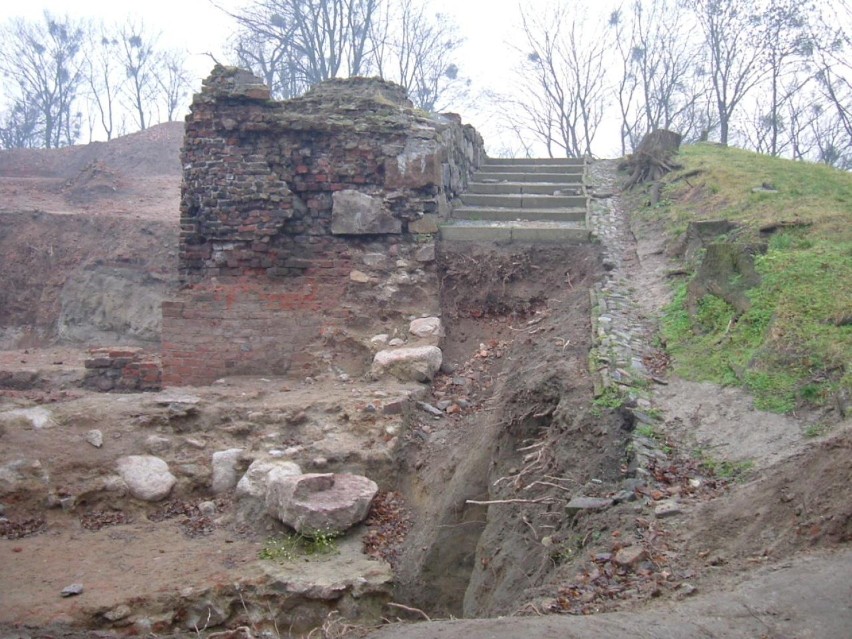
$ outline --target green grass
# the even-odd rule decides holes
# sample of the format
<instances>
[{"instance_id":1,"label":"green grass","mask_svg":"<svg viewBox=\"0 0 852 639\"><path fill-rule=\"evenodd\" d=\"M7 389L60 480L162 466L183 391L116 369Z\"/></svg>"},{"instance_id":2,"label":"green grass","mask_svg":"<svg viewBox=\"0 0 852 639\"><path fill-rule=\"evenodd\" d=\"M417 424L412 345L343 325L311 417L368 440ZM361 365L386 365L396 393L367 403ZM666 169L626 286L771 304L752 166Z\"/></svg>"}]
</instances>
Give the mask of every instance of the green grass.
<instances>
[{"instance_id":1,"label":"green grass","mask_svg":"<svg viewBox=\"0 0 852 639\"><path fill-rule=\"evenodd\" d=\"M295 532L268 539L259 553L259 558L280 562L287 562L308 556L338 554L339 550L336 539L339 535L332 532L319 531L313 534L299 533Z\"/></svg>"},{"instance_id":2,"label":"green grass","mask_svg":"<svg viewBox=\"0 0 852 639\"><path fill-rule=\"evenodd\" d=\"M593 400L591 410L592 415L598 417L602 415L602 409L617 410L624 404L625 396L616 386L609 386L604 388L601 394Z\"/></svg>"},{"instance_id":3,"label":"green grass","mask_svg":"<svg viewBox=\"0 0 852 639\"><path fill-rule=\"evenodd\" d=\"M709 294L699 301L697 312L691 316L686 307L687 282L680 282L663 318L663 333L677 372L686 378L744 387L754 395L757 408L787 413L801 406L824 406L840 387L852 388L852 232L852 175L828 167L788 161L710 145L685 146L680 158L685 169L670 176L664 218L671 234L684 231L688 220L725 218L743 225L735 240L750 245L760 241L759 227L782 221L801 224L770 235L763 254L755 256L755 266L762 283L747 292L752 307L742 315L720 298ZM780 191L776 194L753 193L751 188L767 182ZM678 181L678 175L700 168L702 174Z\"/></svg>"},{"instance_id":4,"label":"green grass","mask_svg":"<svg viewBox=\"0 0 852 639\"><path fill-rule=\"evenodd\" d=\"M748 476L753 467L753 462L749 460L736 462L719 460L702 454L701 459L701 465L709 472L716 477L738 481L744 481Z\"/></svg>"}]
</instances>

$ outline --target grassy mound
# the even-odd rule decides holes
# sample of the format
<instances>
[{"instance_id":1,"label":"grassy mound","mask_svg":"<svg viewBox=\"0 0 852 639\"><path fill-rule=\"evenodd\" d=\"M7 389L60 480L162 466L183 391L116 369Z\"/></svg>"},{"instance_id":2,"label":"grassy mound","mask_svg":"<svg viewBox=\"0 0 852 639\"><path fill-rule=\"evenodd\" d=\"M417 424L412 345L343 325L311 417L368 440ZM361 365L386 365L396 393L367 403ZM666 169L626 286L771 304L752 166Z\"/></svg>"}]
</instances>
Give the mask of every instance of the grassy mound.
<instances>
[{"instance_id":1,"label":"grassy mound","mask_svg":"<svg viewBox=\"0 0 852 639\"><path fill-rule=\"evenodd\" d=\"M726 300L703 287L690 287L702 259L701 249L688 267L690 275L678 284L673 301L664 313L663 334L679 375L691 379L743 386L753 393L758 408L788 413L802 406L819 406L852 393L852 175L829 167L780 159L731 148L702 144L685 147L678 158L684 168L666 176L662 202L648 213L662 216L674 237L686 233L690 222L705 220L728 220L738 227L712 241L730 243L749 255L761 280L745 292L749 307L736 309ZM701 298L689 300L688 290L701 290Z\"/></svg>"}]
</instances>

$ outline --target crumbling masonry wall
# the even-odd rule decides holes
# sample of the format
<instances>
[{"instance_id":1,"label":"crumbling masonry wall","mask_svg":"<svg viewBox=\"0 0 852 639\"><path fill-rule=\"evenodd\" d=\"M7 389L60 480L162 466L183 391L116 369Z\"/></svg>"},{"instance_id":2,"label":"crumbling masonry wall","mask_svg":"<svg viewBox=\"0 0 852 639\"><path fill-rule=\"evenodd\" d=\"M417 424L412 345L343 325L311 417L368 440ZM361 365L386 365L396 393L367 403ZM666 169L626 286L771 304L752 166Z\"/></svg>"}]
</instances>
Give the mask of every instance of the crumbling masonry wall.
<instances>
[{"instance_id":1,"label":"crumbling masonry wall","mask_svg":"<svg viewBox=\"0 0 852 639\"><path fill-rule=\"evenodd\" d=\"M451 200L466 188L468 180L483 158L482 138L456 116L430 114L414 109L401 87L378 79L356 78L324 82L299 98L282 102L270 100L269 89L245 70L217 66L195 97L187 121L182 157L184 171L181 204L180 273L183 289L176 298L163 303L163 382L168 385L208 383L224 375L314 373L330 339L362 342L372 331L391 330L404 315L438 312L433 240L439 222L449 214ZM357 374L359 361L339 364Z\"/></svg>"}]
</instances>

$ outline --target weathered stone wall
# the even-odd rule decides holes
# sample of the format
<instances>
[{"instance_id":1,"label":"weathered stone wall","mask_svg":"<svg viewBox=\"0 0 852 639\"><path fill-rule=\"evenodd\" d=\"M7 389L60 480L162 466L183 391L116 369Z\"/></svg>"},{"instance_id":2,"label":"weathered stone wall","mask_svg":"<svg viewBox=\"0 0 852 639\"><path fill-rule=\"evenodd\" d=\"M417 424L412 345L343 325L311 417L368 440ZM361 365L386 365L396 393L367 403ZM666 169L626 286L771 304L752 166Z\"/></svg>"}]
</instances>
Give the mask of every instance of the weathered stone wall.
<instances>
[{"instance_id":1,"label":"weathered stone wall","mask_svg":"<svg viewBox=\"0 0 852 639\"><path fill-rule=\"evenodd\" d=\"M413 109L401 87L377 79L357 78L330 81L313 88L305 96L284 102L270 101L268 89L247 71L217 66L194 100L187 122L182 158L184 170L181 205L180 271L184 291L163 306L163 359L165 384L207 383L225 374L283 374L314 344L336 333L361 342L372 330L381 332L405 313L433 314L438 306L433 244L438 222L449 213L451 200L463 190L484 156L481 137L456 116L429 114Z\"/></svg>"}]
</instances>

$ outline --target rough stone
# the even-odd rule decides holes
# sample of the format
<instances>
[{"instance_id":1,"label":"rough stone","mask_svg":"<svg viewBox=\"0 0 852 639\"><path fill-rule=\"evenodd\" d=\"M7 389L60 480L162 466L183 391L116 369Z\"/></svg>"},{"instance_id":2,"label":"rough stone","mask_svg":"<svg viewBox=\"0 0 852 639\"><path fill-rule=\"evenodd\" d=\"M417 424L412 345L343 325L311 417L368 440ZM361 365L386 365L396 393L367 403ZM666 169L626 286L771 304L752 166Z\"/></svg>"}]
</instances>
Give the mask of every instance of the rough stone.
<instances>
[{"instance_id":1,"label":"rough stone","mask_svg":"<svg viewBox=\"0 0 852 639\"><path fill-rule=\"evenodd\" d=\"M599 510L613 506L613 500L610 498L600 498L579 496L571 499L569 503L566 506L566 510L570 513L585 510Z\"/></svg>"},{"instance_id":2,"label":"rough stone","mask_svg":"<svg viewBox=\"0 0 852 639\"><path fill-rule=\"evenodd\" d=\"M437 233L439 229L438 225L439 219L437 215L427 214L416 220L410 221L408 224L408 231L413 234L433 234Z\"/></svg>"},{"instance_id":3,"label":"rough stone","mask_svg":"<svg viewBox=\"0 0 852 639\"><path fill-rule=\"evenodd\" d=\"M363 255L362 260L365 266L377 269L386 267L387 261L387 257L382 253L367 253Z\"/></svg>"},{"instance_id":4,"label":"rough stone","mask_svg":"<svg viewBox=\"0 0 852 639\"><path fill-rule=\"evenodd\" d=\"M301 533L325 532L332 533L342 533L366 518L372 501L378 490L377 484L366 477L349 474L308 474L295 476L278 476L270 478L266 500L267 512Z\"/></svg>"},{"instance_id":5,"label":"rough stone","mask_svg":"<svg viewBox=\"0 0 852 639\"><path fill-rule=\"evenodd\" d=\"M381 198L371 196L353 189L344 189L333 193L332 220L331 232L336 235L389 234L400 234L402 230L402 225L400 221L392 216L384 207Z\"/></svg>"},{"instance_id":6,"label":"rough stone","mask_svg":"<svg viewBox=\"0 0 852 639\"><path fill-rule=\"evenodd\" d=\"M654 511L655 516L660 519L677 515L682 513L682 509L679 503L675 500L663 500L658 503L655 508Z\"/></svg>"},{"instance_id":7,"label":"rough stone","mask_svg":"<svg viewBox=\"0 0 852 639\"><path fill-rule=\"evenodd\" d=\"M249 524L258 522L265 514L265 501L268 484L271 478L277 477L301 475L302 471L298 464L290 461L258 459L251 463L246 472L237 484L235 492L236 506L236 518L239 522Z\"/></svg>"},{"instance_id":8,"label":"rough stone","mask_svg":"<svg viewBox=\"0 0 852 639\"><path fill-rule=\"evenodd\" d=\"M169 438L158 435L150 435L145 441L145 448L148 453L153 454L157 454L165 452L171 448L172 444Z\"/></svg>"},{"instance_id":9,"label":"rough stone","mask_svg":"<svg viewBox=\"0 0 852 639\"><path fill-rule=\"evenodd\" d=\"M438 337L443 336L443 327L440 319L436 317L426 317L410 321L409 332L418 337Z\"/></svg>"},{"instance_id":10,"label":"rough stone","mask_svg":"<svg viewBox=\"0 0 852 639\"><path fill-rule=\"evenodd\" d=\"M374 281L370 276L363 272L358 270L352 270L349 274L350 281L357 283L370 283Z\"/></svg>"},{"instance_id":11,"label":"rough stone","mask_svg":"<svg viewBox=\"0 0 852 639\"><path fill-rule=\"evenodd\" d=\"M417 262L424 263L434 262L436 258L435 246L434 244L429 244L419 248L415 253L414 257Z\"/></svg>"},{"instance_id":12,"label":"rough stone","mask_svg":"<svg viewBox=\"0 0 852 639\"><path fill-rule=\"evenodd\" d=\"M386 375L390 375L402 381L409 381L426 382L431 380L440 368L443 359L441 350L435 346L414 347L390 349L379 351L374 358L371 372L374 378L378 379Z\"/></svg>"},{"instance_id":13,"label":"rough stone","mask_svg":"<svg viewBox=\"0 0 852 639\"><path fill-rule=\"evenodd\" d=\"M85 438L86 442L97 448L101 448L103 445L103 435L101 431L97 429L93 429L86 433Z\"/></svg>"},{"instance_id":14,"label":"rough stone","mask_svg":"<svg viewBox=\"0 0 852 639\"><path fill-rule=\"evenodd\" d=\"M108 611L103 614L104 619L111 622L116 622L126 618L133 612L128 605L122 604Z\"/></svg>"},{"instance_id":15,"label":"rough stone","mask_svg":"<svg viewBox=\"0 0 852 639\"><path fill-rule=\"evenodd\" d=\"M621 549L616 553L612 560L615 564L624 568L634 569L639 563L648 559L648 552L640 546L630 546Z\"/></svg>"},{"instance_id":16,"label":"rough stone","mask_svg":"<svg viewBox=\"0 0 852 639\"><path fill-rule=\"evenodd\" d=\"M164 499L170 492L176 482L176 478L169 470L168 464L160 458L146 455L132 455L119 458L117 464L118 473L127 485L132 496L143 501L158 501Z\"/></svg>"},{"instance_id":17,"label":"rough stone","mask_svg":"<svg viewBox=\"0 0 852 639\"><path fill-rule=\"evenodd\" d=\"M84 590L84 587L82 583L73 583L63 588L61 592L61 596L65 598L82 594Z\"/></svg>"},{"instance_id":18,"label":"rough stone","mask_svg":"<svg viewBox=\"0 0 852 639\"><path fill-rule=\"evenodd\" d=\"M0 466L0 496L8 495L23 492L41 492L45 490L50 482L48 473L39 460L17 459Z\"/></svg>"},{"instance_id":19,"label":"rough stone","mask_svg":"<svg viewBox=\"0 0 852 639\"><path fill-rule=\"evenodd\" d=\"M240 448L235 448L222 451L214 452L212 456L212 480L211 487L214 494L223 493L235 487L238 481L238 467L243 450Z\"/></svg>"}]
</instances>

